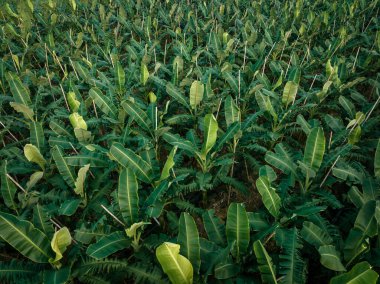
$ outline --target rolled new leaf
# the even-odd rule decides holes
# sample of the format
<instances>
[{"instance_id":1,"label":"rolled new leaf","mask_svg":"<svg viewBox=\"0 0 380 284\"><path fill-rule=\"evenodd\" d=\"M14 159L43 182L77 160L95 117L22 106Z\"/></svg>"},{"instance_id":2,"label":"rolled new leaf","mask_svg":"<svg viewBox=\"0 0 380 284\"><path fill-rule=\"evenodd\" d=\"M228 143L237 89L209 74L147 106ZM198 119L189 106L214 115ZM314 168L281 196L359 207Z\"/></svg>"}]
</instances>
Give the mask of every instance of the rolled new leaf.
<instances>
[{"instance_id":1,"label":"rolled new leaf","mask_svg":"<svg viewBox=\"0 0 380 284\"><path fill-rule=\"evenodd\" d=\"M156 256L163 270L168 276L170 280L173 284L189 284L193 283L193 268L191 262L185 257L179 254L180 249L180 245L168 242L166 242L156 248Z\"/></svg>"}]
</instances>

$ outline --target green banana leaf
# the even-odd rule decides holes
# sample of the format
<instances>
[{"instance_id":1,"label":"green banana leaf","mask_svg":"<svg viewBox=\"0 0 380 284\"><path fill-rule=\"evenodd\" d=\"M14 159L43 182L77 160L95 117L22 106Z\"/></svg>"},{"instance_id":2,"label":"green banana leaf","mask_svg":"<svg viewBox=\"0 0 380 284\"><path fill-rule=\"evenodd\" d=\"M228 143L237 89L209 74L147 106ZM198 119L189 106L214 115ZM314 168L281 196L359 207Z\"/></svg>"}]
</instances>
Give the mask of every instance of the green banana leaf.
<instances>
[{"instance_id":1,"label":"green banana leaf","mask_svg":"<svg viewBox=\"0 0 380 284\"><path fill-rule=\"evenodd\" d=\"M5 77L8 82L11 92L14 98L16 103L22 104L26 106L30 106L31 104L30 93L28 89L24 86L20 79L17 75L10 72L9 72L5 74Z\"/></svg>"},{"instance_id":2,"label":"green banana leaf","mask_svg":"<svg viewBox=\"0 0 380 284\"><path fill-rule=\"evenodd\" d=\"M260 240L258 240L254 242L253 247L256 258L259 265L259 269L261 274L261 278L263 283L277 283L276 276L276 270L275 266L274 266L271 258L263 245Z\"/></svg>"},{"instance_id":3,"label":"green banana leaf","mask_svg":"<svg viewBox=\"0 0 380 284\"><path fill-rule=\"evenodd\" d=\"M339 284L343 283L358 284L376 284L379 276L377 272L373 270L371 266L368 262L364 261L357 264L349 271L340 275L334 277L330 280L330 284Z\"/></svg>"},{"instance_id":4,"label":"green banana leaf","mask_svg":"<svg viewBox=\"0 0 380 284\"><path fill-rule=\"evenodd\" d=\"M318 249L320 246L329 245L333 242L333 240L329 234L318 226L313 223L308 221L304 221L302 229L300 233L304 240L313 245Z\"/></svg>"},{"instance_id":5,"label":"green banana leaf","mask_svg":"<svg viewBox=\"0 0 380 284\"><path fill-rule=\"evenodd\" d=\"M218 124L213 114L207 114L204 119L204 124L203 122L204 130L204 140L202 150L202 155L203 159L205 159L207 154L215 144L216 143L218 128Z\"/></svg>"},{"instance_id":6,"label":"green banana leaf","mask_svg":"<svg viewBox=\"0 0 380 284\"><path fill-rule=\"evenodd\" d=\"M313 128L307 138L304 154L303 162L316 172L317 172L322 162L325 150L325 138L322 127L315 127L317 128Z\"/></svg>"},{"instance_id":7,"label":"green banana leaf","mask_svg":"<svg viewBox=\"0 0 380 284\"><path fill-rule=\"evenodd\" d=\"M57 146L54 146L51 152L53 158L55 162L55 164L60 174L64 180L70 187L74 187L75 186L76 178L73 171L67 163L65 159L63 158L63 154L59 146L55 145Z\"/></svg>"},{"instance_id":8,"label":"green banana leaf","mask_svg":"<svg viewBox=\"0 0 380 284\"><path fill-rule=\"evenodd\" d=\"M337 251L336 250L335 246L331 245L324 245L319 247L318 252L319 252L321 257L320 260L321 264L327 268L336 271L347 271L341 262L340 257Z\"/></svg>"},{"instance_id":9,"label":"green banana leaf","mask_svg":"<svg viewBox=\"0 0 380 284\"><path fill-rule=\"evenodd\" d=\"M227 97L225 100L224 106L225 116L227 127L228 127L232 124L240 121L240 110L231 96L227 96Z\"/></svg>"},{"instance_id":10,"label":"green banana leaf","mask_svg":"<svg viewBox=\"0 0 380 284\"><path fill-rule=\"evenodd\" d=\"M120 173L119 177L118 188L118 201L121 213L123 218L127 225L130 225L138 221L139 207L138 182L135 175L132 170L128 168L124 168Z\"/></svg>"},{"instance_id":11,"label":"green banana leaf","mask_svg":"<svg viewBox=\"0 0 380 284\"><path fill-rule=\"evenodd\" d=\"M35 228L33 224L27 221L20 219L13 215L1 212L0 213L0 237L26 257L30 259L35 262L42 263L48 263L49 259L53 256L50 246L50 242L45 234L39 230Z\"/></svg>"},{"instance_id":12,"label":"green banana leaf","mask_svg":"<svg viewBox=\"0 0 380 284\"><path fill-rule=\"evenodd\" d=\"M134 103L131 102L126 100L121 103L122 106L125 111L135 120L137 124L147 131L151 131L152 125L152 123L145 112Z\"/></svg>"},{"instance_id":13,"label":"green banana leaf","mask_svg":"<svg viewBox=\"0 0 380 284\"><path fill-rule=\"evenodd\" d=\"M227 216L226 229L226 233L228 244L231 245L235 242L234 252L235 257L241 257L246 251L248 247L250 239L250 232L248 216L245 209L242 204L232 203L231 204L228 209Z\"/></svg>"},{"instance_id":14,"label":"green banana leaf","mask_svg":"<svg viewBox=\"0 0 380 284\"><path fill-rule=\"evenodd\" d=\"M200 254L200 245L198 229L192 216L185 212L182 212L180 217L179 224L178 244L181 246L180 253L184 256L191 262L195 273L199 273L201 263Z\"/></svg>"},{"instance_id":15,"label":"green banana leaf","mask_svg":"<svg viewBox=\"0 0 380 284\"><path fill-rule=\"evenodd\" d=\"M379 139L377 144L376 153L375 151L374 168L374 173L376 177L380 178L380 139Z\"/></svg>"},{"instance_id":16,"label":"green banana leaf","mask_svg":"<svg viewBox=\"0 0 380 284\"><path fill-rule=\"evenodd\" d=\"M258 178L256 182L256 186L261 196L265 207L267 208L271 215L277 218L280 212L281 202L281 200L279 196L276 192L274 188L271 187L268 177L264 176L262 176Z\"/></svg>"},{"instance_id":17,"label":"green banana leaf","mask_svg":"<svg viewBox=\"0 0 380 284\"><path fill-rule=\"evenodd\" d=\"M7 160L4 160L1 166L0 174L1 182L1 194L3 198L5 205L9 208L16 211L17 213L17 206L14 200L17 189L15 184L11 181L7 175L8 174L7 169Z\"/></svg>"},{"instance_id":18,"label":"green banana leaf","mask_svg":"<svg viewBox=\"0 0 380 284\"><path fill-rule=\"evenodd\" d=\"M129 247L131 243L123 231L117 231L109 235L104 236L95 243L88 246L86 253L91 257L97 259L103 259L116 252Z\"/></svg>"},{"instance_id":19,"label":"green banana leaf","mask_svg":"<svg viewBox=\"0 0 380 284\"><path fill-rule=\"evenodd\" d=\"M96 88L92 88L89 92L90 97L93 99L97 107L99 107L106 115L110 115L110 117L115 118L117 117L117 109L116 107L108 97L104 95L103 94L100 89Z\"/></svg>"},{"instance_id":20,"label":"green banana leaf","mask_svg":"<svg viewBox=\"0 0 380 284\"><path fill-rule=\"evenodd\" d=\"M215 211L214 209L210 209L210 210L205 211L202 215L203 222L208 238L218 245L223 246L227 243L226 242L225 227L223 223L219 218L214 215Z\"/></svg>"},{"instance_id":21,"label":"green banana leaf","mask_svg":"<svg viewBox=\"0 0 380 284\"><path fill-rule=\"evenodd\" d=\"M33 121L29 123L30 135L30 143L34 145L40 150L44 147L45 143L44 133L43 131L42 124L41 122L37 122Z\"/></svg>"},{"instance_id":22,"label":"green banana leaf","mask_svg":"<svg viewBox=\"0 0 380 284\"><path fill-rule=\"evenodd\" d=\"M121 143L113 143L110 149L110 153L116 160L120 164L124 167L128 167L135 173L137 178L147 183L151 183L152 179L152 169L150 165L146 162L139 156L132 151L123 147Z\"/></svg>"}]
</instances>

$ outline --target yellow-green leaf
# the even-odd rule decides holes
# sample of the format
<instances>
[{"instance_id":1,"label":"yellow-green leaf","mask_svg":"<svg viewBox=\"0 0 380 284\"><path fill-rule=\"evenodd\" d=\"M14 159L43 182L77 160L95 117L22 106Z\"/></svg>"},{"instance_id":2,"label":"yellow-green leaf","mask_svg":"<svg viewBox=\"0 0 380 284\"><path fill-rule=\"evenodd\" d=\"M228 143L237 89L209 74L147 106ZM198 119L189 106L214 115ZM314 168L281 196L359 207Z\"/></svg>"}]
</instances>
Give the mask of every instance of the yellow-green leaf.
<instances>
[{"instance_id":1,"label":"yellow-green leaf","mask_svg":"<svg viewBox=\"0 0 380 284\"><path fill-rule=\"evenodd\" d=\"M165 242L156 249L156 256L158 260L161 265L163 270L168 276L170 280L173 284L189 284L193 283L193 268L189 260L185 257L179 254L180 249L180 245L168 242Z\"/></svg>"},{"instance_id":2,"label":"yellow-green leaf","mask_svg":"<svg viewBox=\"0 0 380 284\"><path fill-rule=\"evenodd\" d=\"M57 264L58 261L63 258L63 254L66 250L69 245L71 244L72 240L70 233L67 227L64 227L57 231L56 231L51 242L51 246L52 250L56 253L55 259L51 258L49 260L50 263Z\"/></svg>"},{"instance_id":3,"label":"yellow-green leaf","mask_svg":"<svg viewBox=\"0 0 380 284\"><path fill-rule=\"evenodd\" d=\"M10 102L11 107L18 112L23 114L26 119L30 119L31 121L35 120L33 119L34 113L33 109L32 109L26 105L14 102Z\"/></svg>"},{"instance_id":4,"label":"yellow-green leaf","mask_svg":"<svg viewBox=\"0 0 380 284\"><path fill-rule=\"evenodd\" d=\"M141 83L145 86L147 81L149 77L149 72L147 67L146 64L142 63L141 66Z\"/></svg>"},{"instance_id":5,"label":"yellow-green leaf","mask_svg":"<svg viewBox=\"0 0 380 284\"><path fill-rule=\"evenodd\" d=\"M42 155L37 147L31 144L26 144L24 147L24 154L28 161L36 163L44 170L46 162L46 161Z\"/></svg>"},{"instance_id":6,"label":"yellow-green leaf","mask_svg":"<svg viewBox=\"0 0 380 284\"><path fill-rule=\"evenodd\" d=\"M79 108L80 104L80 103L76 98L76 96L74 92L71 92L67 93L67 100L69 105L72 112L77 112Z\"/></svg>"},{"instance_id":7,"label":"yellow-green leaf","mask_svg":"<svg viewBox=\"0 0 380 284\"><path fill-rule=\"evenodd\" d=\"M86 165L80 168L78 172L77 178L75 184L75 190L74 188L75 193L81 196L82 197L84 197L84 182L86 178L87 173L90 167L90 164L86 164Z\"/></svg>"},{"instance_id":8,"label":"yellow-green leaf","mask_svg":"<svg viewBox=\"0 0 380 284\"><path fill-rule=\"evenodd\" d=\"M194 109L198 106L203 99L204 89L204 85L199 81L194 81L191 86L190 89L190 106Z\"/></svg>"},{"instance_id":9,"label":"yellow-green leaf","mask_svg":"<svg viewBox=\"0 0 380 284\"><path fill-rule=\"evenodd\" d=\"M73 112L69 117L70 122L74 128L78 128L82 129L87 130L87 125L85 121L81 115L80 116L77 112Z\"/></svg>"}]
</instances>

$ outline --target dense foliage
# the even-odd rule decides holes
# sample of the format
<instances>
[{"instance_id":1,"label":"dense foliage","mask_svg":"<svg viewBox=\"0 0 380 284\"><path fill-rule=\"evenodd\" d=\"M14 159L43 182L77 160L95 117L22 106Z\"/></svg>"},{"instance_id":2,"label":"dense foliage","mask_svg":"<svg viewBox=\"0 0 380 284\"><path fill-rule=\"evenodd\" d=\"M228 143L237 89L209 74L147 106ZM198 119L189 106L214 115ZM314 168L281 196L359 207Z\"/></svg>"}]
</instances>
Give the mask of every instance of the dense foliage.
<instances>
[{"instance_id":1,"label":"dense foliage","mask_svg":"<svg viewBox=\"0 0 380 284\"><path fill-rule=\"evenodd\" d=\"M0 283L210 283L376 283L380 266L380 81L380 32L379 1L353 0L338 1L312 0L267 1L229 0L196 1L120 0L3 0L0 7L0 171Z\"/></svg>"}]
</instances>

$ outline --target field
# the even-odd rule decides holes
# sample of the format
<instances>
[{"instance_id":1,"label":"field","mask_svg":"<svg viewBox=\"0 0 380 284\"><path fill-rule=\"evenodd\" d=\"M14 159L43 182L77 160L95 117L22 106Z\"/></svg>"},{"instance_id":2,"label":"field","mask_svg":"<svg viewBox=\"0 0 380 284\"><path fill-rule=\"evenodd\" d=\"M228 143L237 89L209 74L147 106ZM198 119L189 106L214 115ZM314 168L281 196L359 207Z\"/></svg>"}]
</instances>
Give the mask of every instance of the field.
<instances>
[{"instance_id":1,"label":"field","mask_svg":"<svg viewBox=\"0 0 380 284\"><path fill-rule=\"evenodd\" d=\"M380 2L361 0L328 1L322 0L212 0L208 1L172 0L0 0L0 283L172 283L176 284L205 283L330 283L377 284L380 269Z\"/></svg>"}]
</instances>

